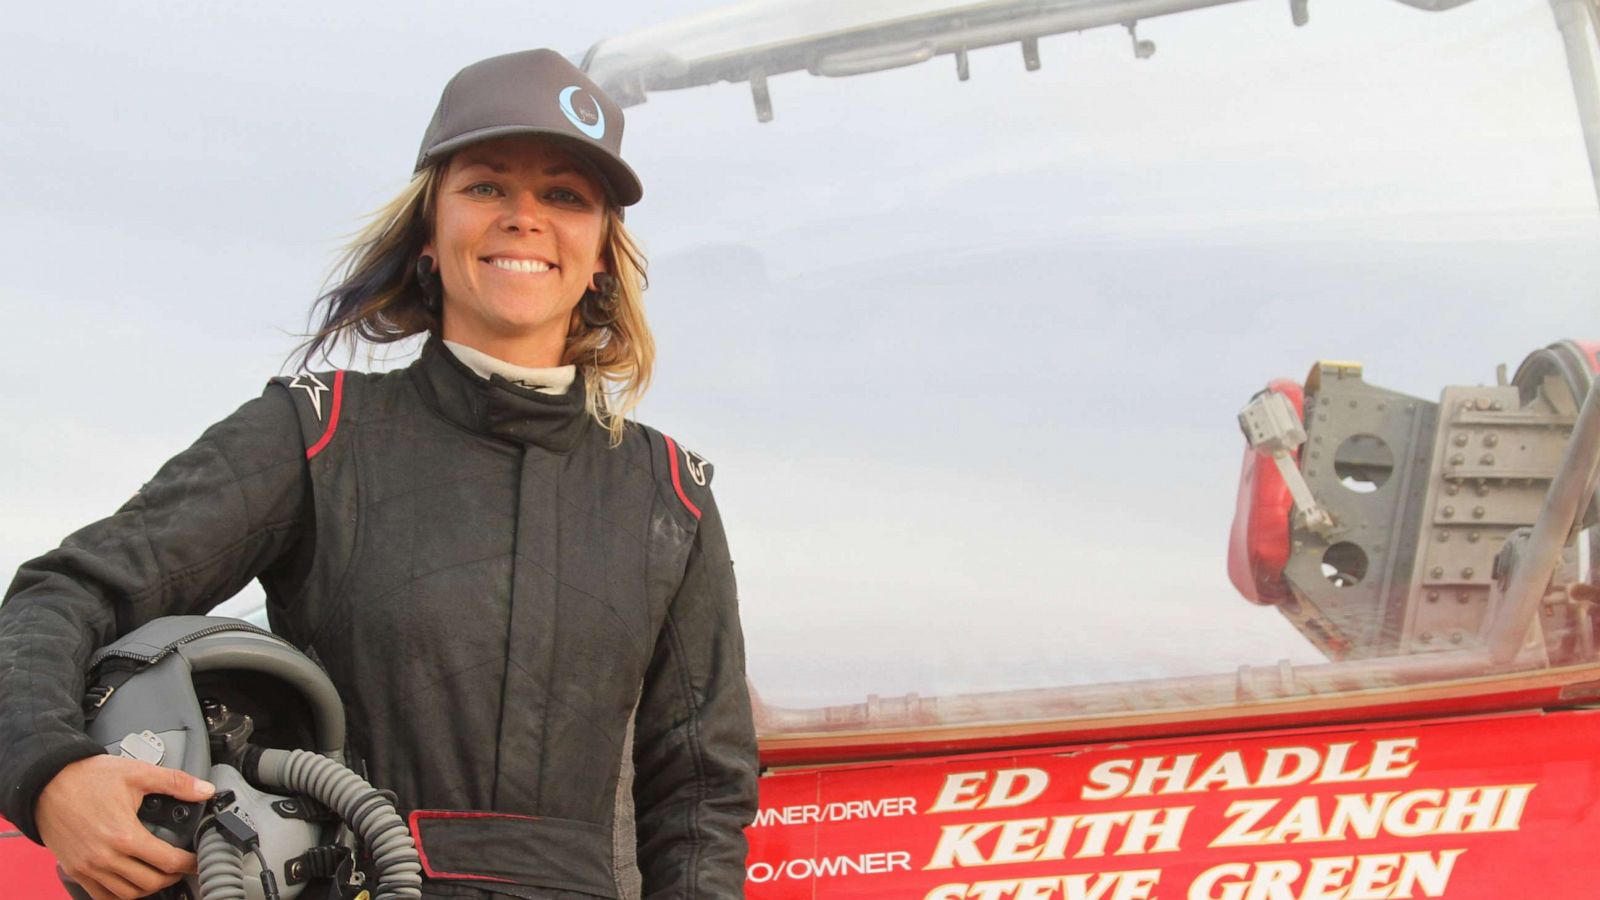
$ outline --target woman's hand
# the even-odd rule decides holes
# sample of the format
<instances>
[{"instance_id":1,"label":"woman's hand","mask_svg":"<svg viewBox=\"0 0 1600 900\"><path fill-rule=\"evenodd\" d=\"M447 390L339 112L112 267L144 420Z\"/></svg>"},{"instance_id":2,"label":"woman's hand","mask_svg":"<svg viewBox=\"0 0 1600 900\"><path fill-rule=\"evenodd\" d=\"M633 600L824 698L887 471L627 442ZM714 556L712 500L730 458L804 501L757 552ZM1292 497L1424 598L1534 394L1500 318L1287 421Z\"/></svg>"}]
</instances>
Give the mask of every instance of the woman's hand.
<instances>
[{"instance_id":1,"label":"woman's hand","mask_svg":"<svg viewBox=\"0 0 1600 900\"><path fill-rule=\"evenodd\" d=\"M41 839L56 857L65 874L84 888L95 900L134 900L154 893L176 882L184 873L195 872L196 856L171 846L149 832L136 816L146 794L164 794L186 802L206 801L214 792L213 786L182 771L106 754L67 764L46 786L36 802L35 821Z\"/></svg>"}]
</instances>

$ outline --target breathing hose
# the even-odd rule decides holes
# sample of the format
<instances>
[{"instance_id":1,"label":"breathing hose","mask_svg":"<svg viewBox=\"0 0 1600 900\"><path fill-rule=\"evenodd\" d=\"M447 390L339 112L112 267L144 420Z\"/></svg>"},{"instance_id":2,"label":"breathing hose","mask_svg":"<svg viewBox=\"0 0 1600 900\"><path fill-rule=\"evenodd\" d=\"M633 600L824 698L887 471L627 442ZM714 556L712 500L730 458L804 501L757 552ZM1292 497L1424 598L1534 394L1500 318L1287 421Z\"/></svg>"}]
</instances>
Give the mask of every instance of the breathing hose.
<instances>
[{"instance_id":1,"label":"breathing hose","mask_svg":"<svg viewBox=\"0 0 1600 900\"><path fill-rule=\"evenodd\" d=\"M421 867L415 844L404 821L395 810L391 801L369 783L334 759L310 751L263 750L256 764L256 775L267 789L309 796L335 811L368 848L374 861L376 885L373 894L376 900L421 900ZM211 893L204 893L206 900L212 900Z\"/></svg>"},{"instance_id":2,"label":"breathing hose","mask_svg":"<svg viewBox=\"0 0 1600 900\"><path fill-rule=\"evenodd\" d=\"M200 896L206 900L247 900L242 852L231 846L216 829L202 826L197 848Z\"/></svg>"}]
</instances>

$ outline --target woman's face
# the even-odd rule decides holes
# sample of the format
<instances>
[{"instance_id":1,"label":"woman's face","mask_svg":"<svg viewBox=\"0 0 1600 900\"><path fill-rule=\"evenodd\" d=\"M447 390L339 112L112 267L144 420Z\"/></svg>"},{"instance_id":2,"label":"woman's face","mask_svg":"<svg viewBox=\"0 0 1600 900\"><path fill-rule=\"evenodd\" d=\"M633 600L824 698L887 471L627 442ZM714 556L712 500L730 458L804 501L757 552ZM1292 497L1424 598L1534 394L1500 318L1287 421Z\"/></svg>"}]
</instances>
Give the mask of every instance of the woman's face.
<instances>
[{"instance_id":1,"label":"woman's face","mask_svg":"<svg viewBox=\"0 0 1600 900\"><path fill-rule=\"evenodd\" d=\"M435 206L433 236L423 251L436 260L443 287L443 336L519 365L548 366L559 364L572 311L598 272L605 270L601 257L605 201L603 187L576 158L552 141L518 136L475 144L453 155L444 172Z\"/></svg>"}]
</instances>

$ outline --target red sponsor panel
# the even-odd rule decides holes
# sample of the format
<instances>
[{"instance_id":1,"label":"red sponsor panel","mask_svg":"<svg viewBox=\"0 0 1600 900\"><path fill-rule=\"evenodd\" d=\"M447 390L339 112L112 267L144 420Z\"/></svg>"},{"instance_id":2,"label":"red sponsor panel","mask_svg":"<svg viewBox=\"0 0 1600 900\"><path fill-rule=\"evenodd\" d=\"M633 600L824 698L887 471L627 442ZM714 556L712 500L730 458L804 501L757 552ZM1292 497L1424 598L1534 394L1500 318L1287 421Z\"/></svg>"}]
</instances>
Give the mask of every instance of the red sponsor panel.
<instances>
[{"instance_id":1,"label":"red sponsor panel","mask_svg":"<svg viewBox=\"0 0 1600 900\"><path fill-rule=\"evenodd\" d=\"M48 851L23 837L9 821L0 817L0 876L0 897L34 900L65 900L68 896L57 877L54 858Z\"/></svg>"},{"instance_id":2,"label":"red sponsor panel","mask_svg":"<svg viewBox=\"0 0 1600 900\"><path fill-rule=\"evenodd\" d=\"M1393 898L1595 897L1594 847L1600 844L1600 711L1564 711L1224 735L1178 741L1132 742L789 771L763 777L760 815L751 829L747 895L754 900L887 897L933 900L1370 900Z\"/></svg>"}]
</instances>

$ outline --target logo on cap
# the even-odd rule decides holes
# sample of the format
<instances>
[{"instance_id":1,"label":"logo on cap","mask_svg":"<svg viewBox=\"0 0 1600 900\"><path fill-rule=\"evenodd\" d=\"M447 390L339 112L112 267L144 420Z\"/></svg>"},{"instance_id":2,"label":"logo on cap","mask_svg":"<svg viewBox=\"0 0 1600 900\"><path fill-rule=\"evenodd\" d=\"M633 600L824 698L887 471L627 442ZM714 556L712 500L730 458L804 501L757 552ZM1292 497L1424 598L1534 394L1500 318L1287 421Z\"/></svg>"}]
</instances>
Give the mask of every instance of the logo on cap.
<instances>
[{"instance_id":1,"label":"logo on cap","mask_svg":"<svg viewBox=\"0 0 1600 900\"><path fill-rule=\"evenodd\" d=\"M560 93L559 101L562 112L571 123L581 132L593 139L599 140L605 134L605 120L603 111L594 99L586 95L580 99L582 108L575 107L574 97L582 88L576 85L565 87Z\"/></svg>"}]
</instances>

